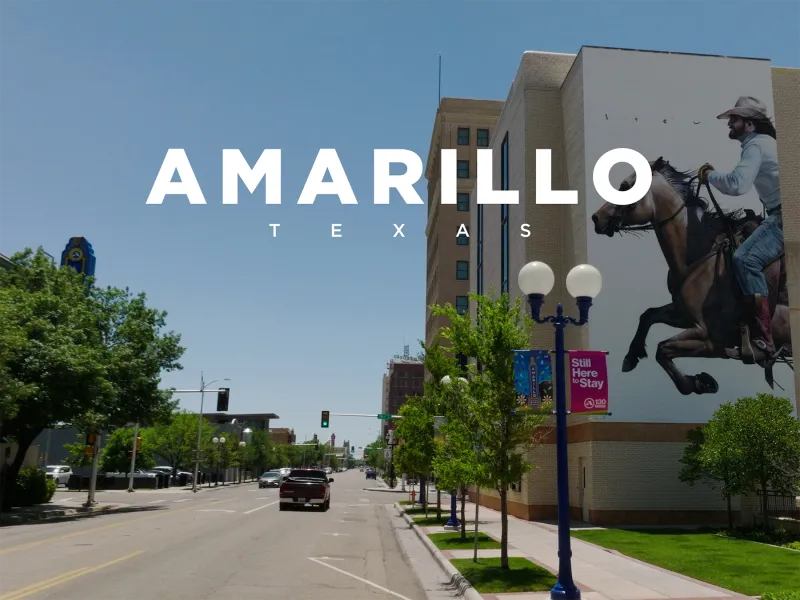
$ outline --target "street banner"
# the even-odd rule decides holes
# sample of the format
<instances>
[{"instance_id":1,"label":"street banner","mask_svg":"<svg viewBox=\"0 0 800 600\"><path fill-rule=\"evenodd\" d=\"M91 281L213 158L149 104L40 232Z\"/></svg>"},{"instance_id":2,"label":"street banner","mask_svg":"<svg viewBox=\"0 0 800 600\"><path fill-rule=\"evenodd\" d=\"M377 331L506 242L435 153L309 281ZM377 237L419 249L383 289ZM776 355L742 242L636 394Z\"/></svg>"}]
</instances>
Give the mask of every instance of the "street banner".
<instances>
[{"instance_id":1,"label":"street banner","mask_svg":"<svg viewBox=\"0 0 800 600\"><path fill-rule=\"evenodd\" d=\"M537 409L544 403L552 401L553 392L551 358L549 350L514 350L514 366L515 388L518 395L518 404L522 407Z\"/></svg>"},{"instance_id":2,"label":"street banner","mask_svg":"<svg viewBox=\"0 0 800 600\"><path fill-rule=\"evenodd\" d=\"M607 360L606 351L581 351L569 350L570 410L572 414L594 414L607 413L609 406Z\"/></svg>"}]
</instances>

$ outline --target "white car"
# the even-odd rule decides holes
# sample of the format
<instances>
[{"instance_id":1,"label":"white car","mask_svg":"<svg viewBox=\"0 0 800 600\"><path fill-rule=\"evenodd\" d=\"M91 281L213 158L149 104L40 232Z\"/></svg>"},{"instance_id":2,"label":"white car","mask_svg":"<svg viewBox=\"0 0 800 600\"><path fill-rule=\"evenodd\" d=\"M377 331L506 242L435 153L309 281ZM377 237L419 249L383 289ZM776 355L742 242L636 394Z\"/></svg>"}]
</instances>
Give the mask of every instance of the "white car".
<instances>
[{"instance_id":1,"label":"white car","mask_svg":"<svg viewBox=\"0 0 800 600\"><path fill-rule=\"evenodd\" d=\"M71 467L66 465L48 465L46 468L46 478L55 480L57 486L63 485L66 486L72 473Z\"/></svg>"}]
</instances>

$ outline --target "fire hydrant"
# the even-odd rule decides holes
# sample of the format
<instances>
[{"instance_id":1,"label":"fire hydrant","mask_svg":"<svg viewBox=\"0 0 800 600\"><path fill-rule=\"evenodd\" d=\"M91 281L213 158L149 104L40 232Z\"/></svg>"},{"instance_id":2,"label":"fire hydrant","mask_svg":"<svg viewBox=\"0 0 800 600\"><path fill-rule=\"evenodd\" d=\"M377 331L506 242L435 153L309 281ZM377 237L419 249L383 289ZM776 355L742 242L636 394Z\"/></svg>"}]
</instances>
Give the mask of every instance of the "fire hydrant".
<instances>
[{"instance_id":1,"label":"fire hydrant","mask_svg":"<svg viewBox=\"0 0 800 600\"><path fill-rule=\"evenodd\" d=\"M413 505L415 504L416 498L416 493L415 488L414 490L412 486L412 489L410 493L411 503Z\"/></svg>"}]
</instances>

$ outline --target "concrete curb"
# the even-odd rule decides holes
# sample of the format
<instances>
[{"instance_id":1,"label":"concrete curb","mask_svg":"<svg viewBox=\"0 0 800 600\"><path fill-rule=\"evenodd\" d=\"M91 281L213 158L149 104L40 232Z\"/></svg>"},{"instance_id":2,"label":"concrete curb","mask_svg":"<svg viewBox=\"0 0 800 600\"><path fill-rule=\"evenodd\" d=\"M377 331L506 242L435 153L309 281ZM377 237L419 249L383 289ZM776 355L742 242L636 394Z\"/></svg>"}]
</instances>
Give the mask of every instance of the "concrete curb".
<instances>
[{"instance_id":1,"label":"concrete curb","mask_svg":"<svg viewBox=\"0 0 800 600\"><path fill-rule=\"evenodd\" d=\"M370 488L363 488L364 491L381 492L389 493L408 494L408 491L403 491L399 489L395 489L378 487L372 487Z\"/></svg>"},{"instance_id":2,"label":"concrete curb","mask_svg":"<svg viewBox=\"0 0 800 600\"><path fill-rule=\"evenodd\" d=\"M99 507L81 507L59 510L53 510L38 512L24 512L17 514L4 513L0 519L0 524L14 524L37 521L44 521L64 517L68 517L83 514L98 512L111 512L123 508L116 505L107 505Z\"/></svg>"},{"instance_id":3,"label":"concrete curb","mask_svg":"<svg viewBox=\"0 0 800 600\"><path fill-rule=\"evenodd\" d=\"M416 534L426 547L440 566L450 577L449 585L454 586L465 600L483 600L483 597L455 567L451 563L433 543L428 537L406 512L401 505L395 502L394 506Z\"/></svg>"}]
</instances>

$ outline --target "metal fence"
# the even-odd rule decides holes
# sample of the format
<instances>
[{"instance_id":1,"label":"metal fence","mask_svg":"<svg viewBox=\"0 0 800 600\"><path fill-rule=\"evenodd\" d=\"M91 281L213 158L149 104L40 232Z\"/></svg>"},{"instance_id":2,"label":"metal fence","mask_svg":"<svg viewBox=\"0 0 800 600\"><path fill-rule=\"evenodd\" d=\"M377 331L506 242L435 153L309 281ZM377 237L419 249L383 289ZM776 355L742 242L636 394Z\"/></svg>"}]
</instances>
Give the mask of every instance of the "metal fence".
<instances>
[{"instance_id":1,"label":"metal fence","mask_svg":"<svg viewBox=\"0 0 800 600\"><path fill-rule=\"evenodd\" d=\"M767 508L768 516L773 517L785 517L800 520L800 510L797 497L790 495L782 495L767 493ZM757 491L758 506L756 508L756 516L763 516L763 492Z\"/></svg>"}]
</instances>

